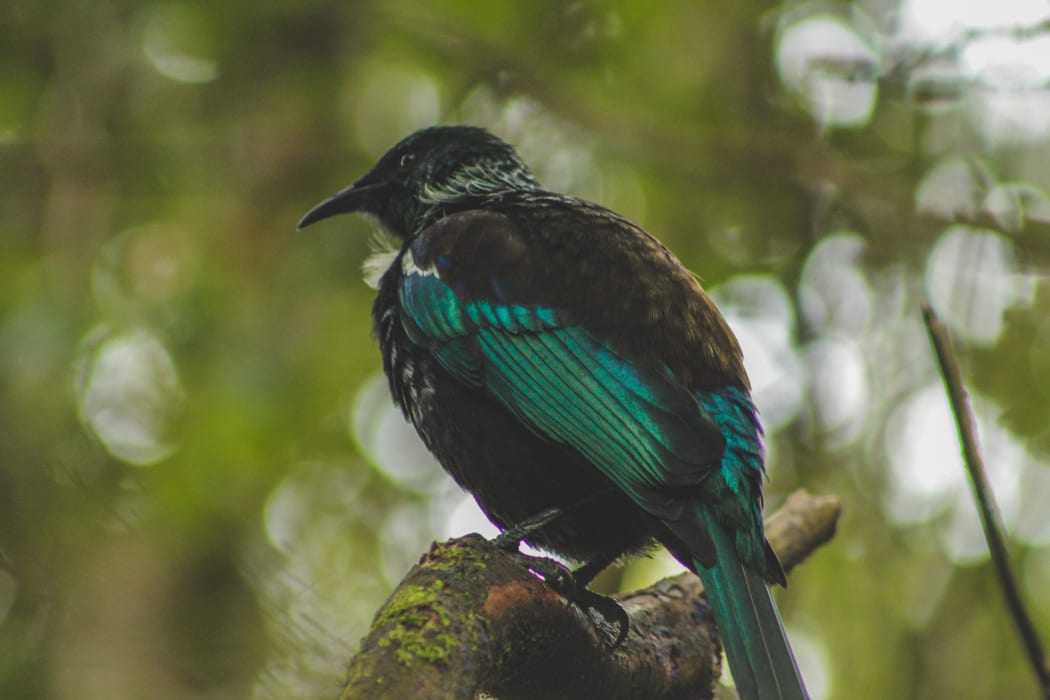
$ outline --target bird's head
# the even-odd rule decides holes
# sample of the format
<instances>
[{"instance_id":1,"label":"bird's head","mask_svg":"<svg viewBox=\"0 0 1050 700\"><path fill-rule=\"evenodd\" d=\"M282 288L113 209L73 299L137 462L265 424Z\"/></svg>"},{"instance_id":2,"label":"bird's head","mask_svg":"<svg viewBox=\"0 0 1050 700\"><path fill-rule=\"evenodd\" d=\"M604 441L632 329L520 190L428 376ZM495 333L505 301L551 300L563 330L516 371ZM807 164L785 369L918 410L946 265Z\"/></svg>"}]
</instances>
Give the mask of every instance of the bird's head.
<instances>
[{"instance_id":1,"label":"bird's head","mask_svg":"<svg viewBox=\"0 0 1050 700\"><path fill-rule=\"evenodd\" d=\"M423 129L411 134L385 153L371 170L349 187L327 199L309 211L298 224L300 229L318 221L338 214L356 212L372 216L390 233L403 240L411 238L426 221L431 212L469 198L510 190L535 189L538 184L512 147L482 128L463 126L437 126Z\"/></svg>"}]
</instances>

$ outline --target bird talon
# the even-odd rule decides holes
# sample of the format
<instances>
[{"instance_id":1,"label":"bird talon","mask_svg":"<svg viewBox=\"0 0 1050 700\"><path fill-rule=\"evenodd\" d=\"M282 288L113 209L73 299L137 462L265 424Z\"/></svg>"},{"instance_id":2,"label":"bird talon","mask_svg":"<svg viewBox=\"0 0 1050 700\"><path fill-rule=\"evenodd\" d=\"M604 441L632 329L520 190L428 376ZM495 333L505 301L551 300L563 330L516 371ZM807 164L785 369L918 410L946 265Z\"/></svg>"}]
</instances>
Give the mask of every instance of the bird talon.
<instances>
[{"instance_id":1,"label":"bird talon","mask_svg":"<svg viewBox=\"0 0 1050 700\"><path fill-rule=\"evenodd\" d=\"M565 565L551 558L526 555L517 552L513 552L523 567L539 578L561 596L571 600L576 594L576 581L570 569Z\"/></svg>"},{"instance_id":2,"label":"bird talon","mask_svg":"<svg viewBox=\"0 0 1050 700\"><path fill-rule=\"evenodd\" d=\"M586 588L586 582L580 580L579 576L562 563L550 558L525 555L517 552L513 552L524 568L539 578L556 593L578 608L593 622L593 612L605 623L615 626L618 630L615 638L610 647L610 651L618 648L626 638L630 627L628 615L622 606L613 598L593 592Z\"/></svg>"},{"instance_id":3,"label":"bird talon","mask_svg":"<svg viewBox=\"0 0 1050 700\"><path fill-rule=\"evenodd\" d=\"M583 587L578 593L576 599L571 601L589 616L592 611L597 613L605 622L614 625L618 628L617 636L610 646L611 652L620 646L626 638L630 628L629 616L624 608L613 598L593 592Z\"/></svg>"}]
</instances>

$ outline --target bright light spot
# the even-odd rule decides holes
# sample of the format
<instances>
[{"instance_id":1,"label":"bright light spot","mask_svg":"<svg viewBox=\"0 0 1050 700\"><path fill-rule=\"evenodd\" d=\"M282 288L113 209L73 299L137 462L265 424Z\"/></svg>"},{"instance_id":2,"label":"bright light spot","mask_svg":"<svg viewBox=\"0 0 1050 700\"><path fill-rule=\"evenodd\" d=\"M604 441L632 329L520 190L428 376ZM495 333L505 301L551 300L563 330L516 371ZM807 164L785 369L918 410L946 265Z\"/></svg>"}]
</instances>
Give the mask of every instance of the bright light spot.
<instances>
[{"instance_id":1,"label":"bright light spot","mask_svg":"<svg viewBox=\"0 0 1050 700\"><path fill-rule=\"evenodd\" d=\"M1018 516L1022 484L1027 482L1024 477L1031 460L1018 439L998 422L1001 409L977 395L971 395L971 400L978 425L978 440L984 457L986 475L1001 517L1008 528L1012 528Z\"/></svg>"},{"instance_id":2,"label":"bright light spot","mask_svg":"<svg viewBox=\"0 0 1050 700\"><path fill-rule=\"evenodd\" d=\"M942 91L953 97L965 96L964 108L973 127L988 145L1015 145L1045 138L1050 132L1050 91L1046 88L1050 75L1050 35L1033 31L1050 18L1050 4L1043 0L1005 0L993 2L959 2L955 0L906 0L901 8L897 25L898 38L904 43L916 44L913 50L937 56L935 62L947 65L946 69L935 69L930 84L936 86L939 77ZM1026 35L1011 29L1033 30ZM925 73L925 67L920 66L918 73Z\"/></svg>"},{"instance_id":3,"label":"bright light spot","mask_svg":"<svg viewBox=\"0 0 1050 700\"><path fill-rule=\"evenodd\" d=\"M946 527L938 532L942 547L951 562L958 566L970 566L978 564L987 559L989 554L980 519L972 496L965 490L960 490Z\"/></svg>"},{"instance_id":4,"label":"bright light spot","mask_svg":"<svg viewBox=\"0 0 1050 700\"><path fill-rule=\"evenodd\" d=\"M173 423L183 408L185 397L174 363L163 343L149 331L138 329L87 344L89 354L81 361L78 379L78 405L80 417L114 457L135 465L151 465L171 455L177 447L168 437Z\"/></svg>"},{"instance_id":5,"label":"bright light spot","mask_svg":"<svg viewBox=\"0 0 1050 700\"><path fill-rule=\"evenodd\" d=\"M1034 471L1043 468L1033 463L1017 439L994 421L986 419L997 414L993 405L978 399L973 402L979 425L979 439L990 489L1003 523L1008 531L1013 532L1020 519L1022 502L1027 500L1029 505L1031 496L1023 493L1029 488L1039 488ZM957 501L947 528L940 533L944 549L950 559L958 565L970 565L980 563L989 557L987 544L970 485L956 495ZM1045 501L1042 501L1043 525L1045 530Z\"/></svg>"},{"instance_id":6,"label":"bright light spot","mask_svg":"<svg viewBox=\"0 0 1050 700\"><path fill-rule=\"evenodd\" d=\"M791 420L801 408L803 375L798 356L793 346L795 331L795 319L793 306L782 284L771 276L740 276L711 291L711 296L725 316L740 343L752 385L752 393L766 431L770 433Z\"/></svg>"},{"instance_id":7,"label":"bright light spot","mask_svg":"<svg viewBox=\"0 0 1050 700\"><path fill-rule=\"evenodd\" d=\"M354 653L354 641L367 631L378 607L390 593L391 583L380 576L370 533L383 523L370 515L381 512L381 504L357 499L357 488L369 473L363 464L310 462L298 466L273 490L264 513L267 535L278 551L257 542L245 547L241 568L260 601L263 622L273 643L265 668L257 675L256 698L321 697L329 693L332 678L338 677L346 659ZM364 508L373 512L363 515Z\"/></svg>"},{"instance_id":8,"label":"bright light spot","mask_svg":"<svg viewBox=\"0 0 1050 700\"><path fill-rule=\"evenodd\" d=\"M972 564L988 557L983 533L973 502L972 490L963 461L956 427L941 382L935 382L917 392L892 413L887 424L884 444L890 463L890 478L885 507L891 519L903 524L924 523L949 508L951 512L946 526L937 532L947 557L956 564ZM1003 521L1009 529L1019 518L1031 460L1013 435L997 423L999 408L971 393L971 405L977 420L978 439L984 459L987 478Z\"/></svg>"},{"instance_id":9,"label":"bright light spot","mask_svg":"<svg viewBox=\"0 0 1050 700\"><path fill-rule=\"evenodd\" d=\"M900 30L906 37L921 40L951 40L964 31L996 29L1036 25L1050 17L1050 5L1044 0L997 0L993 2L961 2L957 0L904 0L898 14Z\"/></svg>"},{"instance_id":10,"label":"bright light spot","mask_svg":"<svg viewBox=\"0 0 1050 700\"><path fill-rule=\"evenodd\" d=\"M279 550L290 553L298 547L300 542L307 538L307 532L316 528L319 520L331 514L344 519L347 512L360 513L355 501L369 474L363 464L308 462L296 467L274 488L266 502L263 515L266 532L271 543Z\"/></svg>"},{"instance_id":11,"label":"bright light spot","mask_svg":"<svg viewBox=\"0 0 1050 700\"><path fill-rule=\"evenodd\" d=\"M967 86L961 69L955 57L942 55L930 57L909 71L907 75L907 92L915 101L915 106L923 112L934 116L951 113L958 107L959 99Z\"/></svg>"},{"instance_id":12,"label":"bright light spot","mask_svg":"<svg viewBox=\"0 0 1050 700\"><path fill-rule=\"evenodd\" d=\"M453 507L445 523L441 535L444 539L459 537L472 533L478 533L487 538L491 538L499 535L499 529L488 520L472 496L468 494L462 494L461 498Z\"/></svg>"},{"instance_id":13,"label":"bright light spot","mask_svg":"<svg viewBox=\"0 0 1050 700\"><path fill-rule=\"evenodd\" d=\"M951 328L972 343L990 344L996 342L1002 332L1004 311L1015 305L1031 303L1034 287L1033 281L1017 272L1011 243L996 232L958 225L949 227L935 244L928 257L925 272L925 284L931 304L940 316Z\"/></svg>"},{"instance_id":14,"label":"bright light spot","mask_svg":"<svg viewBox=\"0 0 1050 700\"><path fill-rule=\"evenodd\" d=\"M545 108L543 104L529 97L522 96L508 97L496 94L490 87L482 85L470 93L461 104L460 110L465 122L485 125L513 145L522 156L523 160L531 165L541 181L549 186L558 175L553 168L547 168L545 164L557 151L567 148L579 149L585 145L579 134L574 139L568 135L572 127Z\"/></svg>"},{"instance_id":15,"label":"bright light spot","mask_svg":"<svg viewBox=\"0 0 1050 700\"><path fill-rule=\"evenodd\" d=\"M938 217L949 221L958 218L973 218L978 213L983 194L993 179L980 162L958 157L952 157L943 160L926 173L916 191L916 210L921 214Z\"/></svg>"},{"instance_id":16,"label":"bright light spot","mask_svg":"<svg viewBox=\"0 0 1050 700\"><path fill-rule=\"evenodd\" d=\"M366 65L361 73L364 82L360 89L346 93L347 112L352 113L358 141L365 152L377 158L408 133L437 122L442 114L439 86L431 76L412 66L384 63Z\"/></svg>"},{"instance_id":17,"label":"bright light spot","mask_svg":"<svg viewBox=\"0 0 1050 700\"><path fill-rule=\"evenodd\" d=\"M974 89L970 94L970 112L975 127L988 143L994 145L1014 145L1042 139L1050 133L1050 91L1043 89L1002 90L994 89Z\"/></svg>"},{"instance_id":18,"label":"bright light spot","mask_svg":"<svg viewBox=\"0 0 1050 700\"><path fill-rule=\"evenodd\" d=\"M199 269L199 256L195 240L182 230L158 223L130 229L107 241L95 259L92 271L92 289L96 301L103 310L117 315L139 304L164 304L182 295L192 287Z\"/></svg>"},{"instance_id":19,"label":"bright light spot","mask_svg":"<svg viewBox=\"0 0 1050 700\"><path fill-rule=\"evenodd\" d=\"M578 145L566 145L550 153L544 162L537 169L537 173L544 185L553 191L569 191L578 188L580 184L592 181L595 168L591 151Z\"/></svg>"},{"instance_id":20,"label":"bright light spot","mask_svg":"<svg viewBox=\"0 0 1050 700\"><path fill-rule=\"evenodd\" d=\"M395 584L402 579L413 565L418 562L420 556L434 540L434 534L425 527L426 520L425 505L413 499L390 509L382 523L379 535L380 569L385 579L391 584Z\"/></svg>"},{"instance_id":21,"label":"bright light spot","mask_svg":"<svg viewBox=\"0 0 1050 700\"><path fill-rule=\"evenodd\" d=\"M986 86L1005 88L1043 88L1050 79L1050 37L1044 34L1027 39L998 36L986 36L967 43L961 54L962 67Z\"/></svg>"},{"instance_id":22,"label":"bright light spot","mask_svg":"<svg viewBox=\"0 0 1050 700\"><path fill-rule=\"evenodd\" d=\"M423 444L416 432L391 401L385 376L378 374L363 384L355 400L351 413L351 431L366 456L385 475L404 487L423 492L432 491L444 476L443 471Z\"/></svg>"},{"instance_id":23,"label":"bright light spot","mask_svg":"<svg viewBox=\"0 0 1050 700\"><path fill-rule=\"evenodd\" d=\"M857 234L845 233L827 237L816 245L809 254L803 268L799 286L800 308L807 322L812 326L822 331L836 331L843 335L858 336L869 326L872 312L873 294L864 271L857 265L867 248L867 242Z\"/></svg>"},{"instance_id":24,"label":"bright light spot","mask_svg":"<svg viewBox=\"0 0 1050 700\"><path fill-rule=\"evenodd\" d=\"M816 416L824 430L836 434L832 445L848 443L859 436L869 415L871 396L866 362L859 345L852 341L828 337L811 344L804 349L805 361L809 369L811 399Z\"/></svg>"},{"instance_id":25,"label":"bright light spot","mask_svg":"<svg viewBox=\"0 0 1050 700\"><path fill-rule=\"evenodd\" d=\"M984 203L984 210L995 219L998 224L1007 231L1014 232L1020 231L1028 221L1043 223L1050 223L1050 201L1045 192L1038 187L1029 183L1009 183L995 186L988 194Z\"/></svg>"},{"instance_id":26,"label":"bright light spot","mask_svg":"<svg viewBox=\"0 0 1050 700\"><path fill-rule=\"evenodd\" d=\"M943 388L938 382L918 391L894 409L887 421L884 444L890 468L886 508L890 517L898 523L908 524L928 521L949 506L955 493L963 483L964 473L955 426Z\"/></svg>"},{"instance_id":27,"label":"bright light spot","mask_svg":"<svg viewBox=\"0 0 1050 700\"><path fill-rule=\"evenodd\" d=\"M855 27L830 14L812 15L781 30L776 47L777 63L782 81L803 100L812 116L823 125L846 127L861 127L870 120L877 98L877 86L875 79L879 72L880 59L874 47L858 33Z\"/></svg>"},{"instance_id":28,"label":"bright light spot","mask_svg":"<svg viewBox=\"0 0 1050 700\"><path fill-rule=\"evenodd\" d=\"M209 54L212 50L207 44L207 38L212 34L208 19L198 7L184 3L171 2L154 6L145 24L143 39L143 50L151 65L164 76L180 82L191 83L204 83L216 79L219 74L218 64Z\"/></svg>"},{"instance_id":29,"label":"bright light spot","mask_svg":"<svg viewBox=\"0 0 1050 700\"><path fill-rule=\"evenodd\" d=\"M456 494L450 496L447 502L451 507L447 507L443 504L438 505L437 509L440 519L437 530L442 533L443 538L461 537L467 534L476 533L490 539L496 537L501 531L485 515L473 497L457 490ZM520 552L527 555L550 557L554 555L533 547L524 541L519 547Z\"/></svg>"}]
</instances>

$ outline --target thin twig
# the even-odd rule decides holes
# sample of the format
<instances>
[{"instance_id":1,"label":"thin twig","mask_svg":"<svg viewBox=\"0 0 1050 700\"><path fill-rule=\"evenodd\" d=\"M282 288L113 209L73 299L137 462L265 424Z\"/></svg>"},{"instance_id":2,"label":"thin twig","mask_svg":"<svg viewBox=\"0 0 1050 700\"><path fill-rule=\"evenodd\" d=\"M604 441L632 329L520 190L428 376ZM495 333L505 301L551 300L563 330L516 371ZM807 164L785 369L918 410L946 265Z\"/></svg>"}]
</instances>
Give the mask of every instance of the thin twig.
<instances>
[{"instance_id":1,"label":"thin twig","mask_svg":"<svg viewBox=\"0 0 1050 700\"><path fill-rule=\"evenodd\" d=\"M1020 588L1010 563L1000 516L985 471L982 458L977 445L975 422L971 411L959 368L952 352L949 334L929 305L924 304L922 309L925 323L932 342L946 387L962 445L965 461L974 491L987 543L1009 609L1044 697L1050 699L1050 672L1042 644L1020 592Z\"/></svg>"}]
</instances>

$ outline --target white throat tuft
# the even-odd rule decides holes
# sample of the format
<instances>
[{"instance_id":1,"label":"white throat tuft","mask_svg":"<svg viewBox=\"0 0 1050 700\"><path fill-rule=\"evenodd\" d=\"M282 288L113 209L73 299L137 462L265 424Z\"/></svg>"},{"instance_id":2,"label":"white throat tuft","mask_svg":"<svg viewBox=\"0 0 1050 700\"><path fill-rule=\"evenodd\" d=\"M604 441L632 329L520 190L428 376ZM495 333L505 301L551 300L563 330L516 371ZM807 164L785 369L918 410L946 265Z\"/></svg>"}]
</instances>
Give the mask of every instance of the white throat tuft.
<instances>
[{"instance_id":1,"label":"white throat tuft","mask_svg":"<svg viewBox=\"0 0 1050 700\"><path fill-rule=\"evenodd\" d=\"M370 253L362 265L363 275L365 283L373 289L378 289L380 280L383 274L391 267L400 251L400 247L395 239L381 229L377 229L369 242Z\"/></svg>"}]
</instances>

